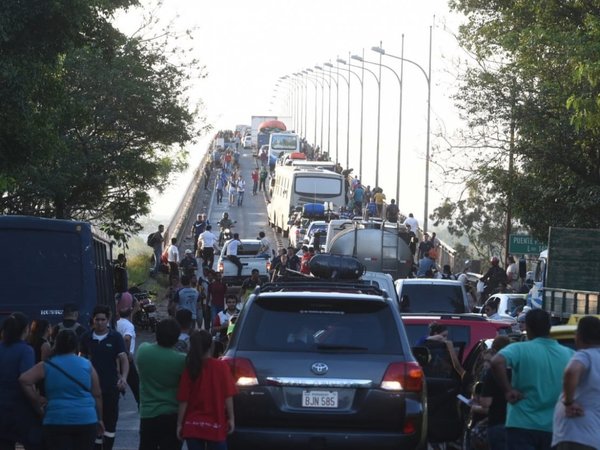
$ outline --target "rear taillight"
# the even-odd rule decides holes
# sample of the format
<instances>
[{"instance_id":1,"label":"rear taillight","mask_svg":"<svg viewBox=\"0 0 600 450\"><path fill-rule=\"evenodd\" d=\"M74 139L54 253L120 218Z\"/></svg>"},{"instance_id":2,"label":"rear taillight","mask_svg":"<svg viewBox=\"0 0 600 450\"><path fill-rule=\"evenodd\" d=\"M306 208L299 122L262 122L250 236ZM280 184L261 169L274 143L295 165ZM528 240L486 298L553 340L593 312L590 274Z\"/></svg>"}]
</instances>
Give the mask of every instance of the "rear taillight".
<instances>
[{"instance_id":1,"label":"rear taillight","mask_svg":"<svg viewBox=\"0 0 600 450\"><path fill-rule=\"evenodd\" d=\"M220 272L224 272L224 264L221 262L219 262L218 267L218 271Z\"/></svg>"},{"instance_id":2,"label":"rear taillight","mask_svg":"<svg viewBox=\"0 0 600 450\"><path fill-rule=\"evenodd\" d=\"M266 269L268 273L271 269L271 262L267 260L266 263Z\"/></svg>"},{"instance_id":3,"label":"rear taillight","mask_svg":"<svg viewBox=\"0 0 600 450\"><path fill-rule=\"evenodd\" d=\"M382 389L394 391L400 391L421 392L423 388L423 383L424 375L420 366L415 362L400 362L390 364L386 371L381 384Z\"/></svg>"},{"instance_id":4,"label":"rear taillight","mask_svg":"<svg viewBox=\"0 0 600 450\"><path fill-rule=\"evenodd\" d=\"M235 358L224 356L223 360L228 363L237 386L253 386L258 385L258 382L255 370L250 360L243 358Z\"/></svg>"}]
</instances>

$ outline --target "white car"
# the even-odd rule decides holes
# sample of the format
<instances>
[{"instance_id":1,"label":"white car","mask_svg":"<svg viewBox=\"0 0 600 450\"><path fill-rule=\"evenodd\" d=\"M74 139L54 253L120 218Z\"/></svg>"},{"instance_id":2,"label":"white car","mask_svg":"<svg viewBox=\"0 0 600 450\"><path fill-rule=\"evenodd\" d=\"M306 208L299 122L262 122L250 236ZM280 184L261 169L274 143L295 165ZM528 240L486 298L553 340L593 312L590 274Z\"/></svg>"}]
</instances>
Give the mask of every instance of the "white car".
<instances>
[{"instance_id":1,"label":"white car","mask_svg":"<svg viewBox=\"0 0 600 450\"><path fill-rule=\"evenodd\" d=\"M498 298L499 300L498 313L502 316L508 316L513 319L517 318L515 312L522 309L526 305L527 301L527 294L503 293L498 293L490 296L486 302L491 302Z\"/></svg>"},{"instance_id":2,"label":"white car","mask_svg":"<svg viewBox=\"0 0 600 450\"><path fill-rule=\"evenodd\" d=\"M313 221L307 226L305 236L303 240L304 244L310 246L314 246L314 236L316 232L320 232L319 248L320 246L321 251L324 251L327 237L327 233L328 223L324 221Z\"/></svg>"},{"instance_id":3,"label":"white car","mask_svg":"<svg viewBox=\"0 0 600 450\"><path fill-rule=\"evenodd\" d=\"M242 143L244 148L251 148L252 144L252 137L250 136L245 136L243 139Z\"/></svg>"}]
</instances>

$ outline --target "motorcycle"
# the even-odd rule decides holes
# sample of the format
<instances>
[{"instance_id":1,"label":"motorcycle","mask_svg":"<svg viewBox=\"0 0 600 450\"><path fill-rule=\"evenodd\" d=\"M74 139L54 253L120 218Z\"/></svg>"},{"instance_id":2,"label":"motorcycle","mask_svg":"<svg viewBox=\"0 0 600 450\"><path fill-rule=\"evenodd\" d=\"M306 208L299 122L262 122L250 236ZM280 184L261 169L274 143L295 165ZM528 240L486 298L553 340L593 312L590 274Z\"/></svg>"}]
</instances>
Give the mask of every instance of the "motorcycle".
<instances>
[{"instance_id":1,"label":"motorcycle","mask_svg":"<svg viewBox=\"0 0 600 450\"><path fill-rule=\"evenodd\" d=\"M129 291L137 302L137 308L132 317L132 321L135 326L143 330L148 330L155 333L158 321L157 316L157 310L156 306L150 297L150 292L134 288Z\"/></svg>"},{"instance_id":2,"label":"motorcycle","mask_svg":"<svg viewBox=\"0 0 600 450\"><path fill-rule=\"evenodd\" d=\"M236 221L234 221L230 226L225 228L221 227L220 229L219 242L219 247L222 247L225 241L226 242L232 239L233 235L231 228L233 228Z\"/></svg>"}]
</instances>

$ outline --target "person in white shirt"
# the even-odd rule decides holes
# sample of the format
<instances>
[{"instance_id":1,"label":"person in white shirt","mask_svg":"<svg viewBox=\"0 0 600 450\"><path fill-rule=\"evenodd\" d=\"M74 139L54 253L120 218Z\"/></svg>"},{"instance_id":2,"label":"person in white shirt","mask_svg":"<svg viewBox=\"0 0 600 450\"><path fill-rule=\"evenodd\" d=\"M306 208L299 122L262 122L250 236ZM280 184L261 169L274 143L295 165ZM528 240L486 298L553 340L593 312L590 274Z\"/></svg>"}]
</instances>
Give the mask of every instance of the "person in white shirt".
<instances>
[{"instance_id":1,"label":"person in white shirt","mask_svg":"<svg viewBox=\"0 0 600 450\"><path fill-rule=\"evenodd\" d=\"M258 257L264 257L268 259L272 257L272 250L270 242L263 231L260 231L258 237L260 241L260 245L259 252L257 256Z\"/></svg>"},{"instance_id":2,"label":"person in white shirt","mask_svg":"<svg viewBox=\"0 0 600 450\"><path fill-rule=\"evenodd\" d=\"M177 238L171 238L171 244L167 250L167 255L169 267L169 274L171 278L175 277L179 278L179 253L178 249L176 245L177 241Z\"/></svg>"},{"instance_id":3,"label":"person in white shirt","mask_svg":"<svg viewBox=\"0 0 600 450\"><path fill-rule=\"evenodd\" d=\"M202 258L204 262L204 265L212 269L214 262L214 253L217 248L217 241L218 239L216 235L212 233L212 226L207 224L205 232L201 233L198 239L198 247L202 252Z\"/></svg>"},{"instance_id":4,"label":"person in white shirt","mask_svg":"<svg viewBox=\"0 0 600 450\"><path fill-rule=\"evenodd\" d=\"M508 261L508 266L506 270L507 280L510 287L517 293L519 289L519 269L518 264L515 260L513 256L509 256Z\"/></svg>"},{"instance_id":5,"label":"person in white shirt","mask_svg":"<svg viewBox=\"0 0 600 450\"><path fill-rule=\"evenodd\" d=\"M404 225L410 225L411 230L416 234L418 230L418 222L414 217L413 213L409 213L408 217L404 220Z\"/></svg>"},{"instance_id":6,"label":"person in white shirt","mask_svg":"<svg viewBox=\"0 0 600 450\"><path fill-rule=\"evenodd\" d=\"M135 327L131 321L132 308L130 307L126 309L118 311L120 317L116 324L116 330L122 335L125 345L126 354L129 362L129 370L127 378L127 382L135 399L139 409L140 400L139 387L139 375L134 360L134 354L136 346L136 334Z\"/></svg>"},{"instance_id":7,"label":"person in white shirt","mask_svg":"<svg viewBox=\"0 0 600 450\"><path fill-rule=\"evenodd\" d=\"M241 278L242 272L242 264L238 256L238 249L243 246L239 238L239 234L234 232L233 239L226 243L227 247L227 259L237 266L238 272L237 276Z\"/></svg>"}]
</instances>

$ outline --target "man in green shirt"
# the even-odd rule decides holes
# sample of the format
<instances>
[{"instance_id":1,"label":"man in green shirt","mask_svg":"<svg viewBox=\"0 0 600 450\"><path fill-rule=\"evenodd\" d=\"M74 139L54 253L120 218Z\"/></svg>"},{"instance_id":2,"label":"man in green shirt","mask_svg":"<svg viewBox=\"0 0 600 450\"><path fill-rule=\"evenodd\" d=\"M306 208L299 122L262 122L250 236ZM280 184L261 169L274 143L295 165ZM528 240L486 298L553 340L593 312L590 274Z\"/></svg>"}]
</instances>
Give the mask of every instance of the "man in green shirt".
<instances>
[{"instance_id":1,"label":"man in green shirt","mask_svg":"<svg viewBox=\"0 0 600 450\"><path fill-rule=\"evenodd\" d=\"M177 437L177 423L178 403L176 397L179 381L185 365L185 354L177 351L173 348L177 342L181 331L179 324L173 319L165 319L158 323L156 330L157 343L142 343L138 349L137 356L137 364L140 380L140 441L139 450L181 450L182 443Z\"/></svg>"},{"instance_id":2,"label":"man in green shirt","mask_svg":"<svg viewBox=\"0 0 600 450\"><path fill-rule=\"evenodd\" d=\"M549 337L551 325L549 315L541 309L533 309L526 314L525 321L528 341L509 345L500 351L492 360L491 365L495 377L504 392L508 405L506 423L506 436L507 448L514 450L550 450L551 446L554 408L562 389L562 378L564 370L574 352ZM510 383L506 371L507 367L512 368L512 378Z\"/></svg>"}]
</instances>

